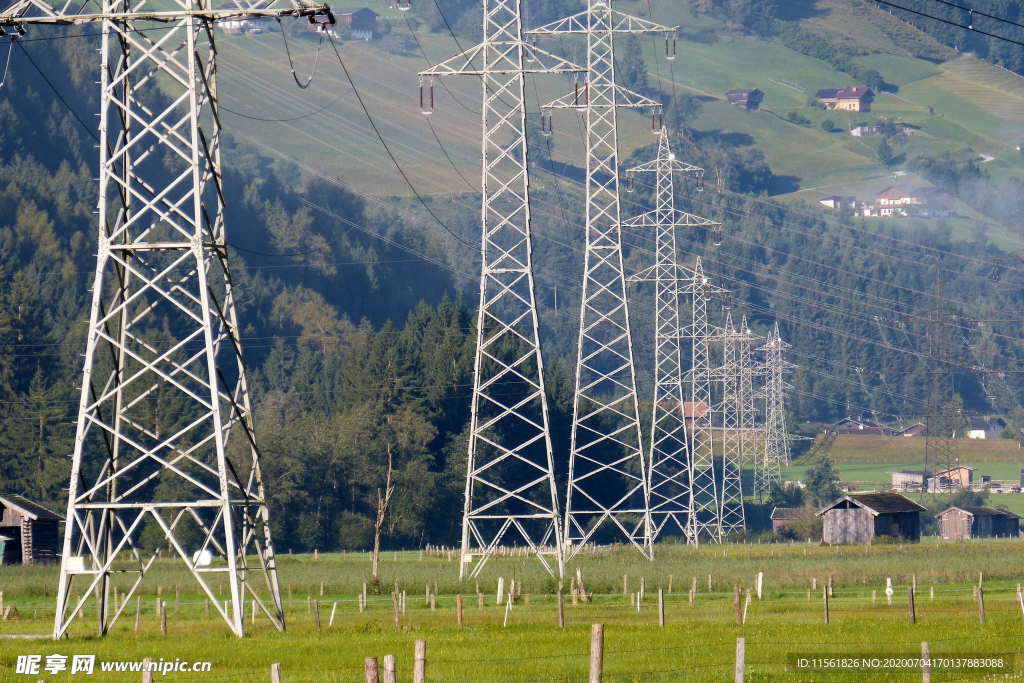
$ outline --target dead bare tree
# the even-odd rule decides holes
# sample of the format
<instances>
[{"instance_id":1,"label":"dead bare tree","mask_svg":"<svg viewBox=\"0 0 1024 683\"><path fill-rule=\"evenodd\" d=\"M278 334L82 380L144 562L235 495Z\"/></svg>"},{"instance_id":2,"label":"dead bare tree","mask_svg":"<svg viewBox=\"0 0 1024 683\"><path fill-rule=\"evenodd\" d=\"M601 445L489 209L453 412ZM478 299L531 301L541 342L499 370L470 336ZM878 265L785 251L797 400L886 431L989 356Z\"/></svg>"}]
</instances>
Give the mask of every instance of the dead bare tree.
<instances>
[{"instance_id":1,"label":"dead bare tree","mask_svg":"<svg viewBox=\"0 0 1024 683\"><path fill-rule=\"evenodd\" d=\"M374 524L374 536L372 556L371 580L375 582L379 580L380 552L382 529L395 487L393 481L393 458L391 442L386 444L387 458L387 463L384 492L382 497L381 487L376 489L376 514Z\"/></svg>"}]
</instances>

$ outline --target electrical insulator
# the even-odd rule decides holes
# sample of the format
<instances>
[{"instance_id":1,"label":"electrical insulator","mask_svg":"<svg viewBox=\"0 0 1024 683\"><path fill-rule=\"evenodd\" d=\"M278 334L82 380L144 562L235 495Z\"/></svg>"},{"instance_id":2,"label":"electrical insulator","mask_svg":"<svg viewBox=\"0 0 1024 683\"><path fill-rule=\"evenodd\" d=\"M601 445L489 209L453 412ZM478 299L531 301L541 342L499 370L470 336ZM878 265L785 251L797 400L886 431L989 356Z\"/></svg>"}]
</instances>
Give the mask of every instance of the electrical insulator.
<instances>
[{"instance_id":1,"label":"electrical insulator","mask_svg":"<svg viewBox=\"0 0 1024 683\"><path fill-rule=\"evenodd\" d=\"M652 132L657 135L660 135L664 125L663 114L657 111L652 114Z\"/></svg>"},{"instance_id":2,"label":"electrical insulator","mask_svg":"<svg viewBox=\"0 0 1024 683\"><path fill-rule=\"evenodd\" d=\"M673 36L671 37L666 37L666 58L669 62L675 60L677 55L677 38Z\"/></svg>"},{"instance_id":3,"label":"electrical insulator","mask_svg":"<svg viewBox=\"0 0 1024 683\"><path fill-rule=\"evenodd\" d=\"M534 63L538 60L537 59L535 52L537 45L537 40L535 36L530 36L530 37L526 45L525 56L527 62Z\"/></svg>"},{"instance_id":4,"label":"electrical insulator","mask_svg":"<svg viewBox=\"0 0 1024 683\"><path fill-rule=\"evenodd\" d=\"M716 246L721 246L723 239L722 234L722 230L720 226L715 226L713 230L713 244Z\"/></svg>"},{"instance_id":5,"label":"electrical insulator","mask_svg":"<svg viewBox=\"0 0 1024 683\"><path fill-rule=\"evenodd\" d=\"M419 89L419 101L421 113L426 116L430 116L434 111L435 106L433 81L430 81L425 84L421 81Z\"/></svg>"},{"instance_id":6,"label":"electrical insulator","mask_svg":"<svg viewBox=\"0 0 1024 683\"><path fill-rule=\"evenodd\" d=\"M19 24L15 27L19 36L25 36L26 32L23 26L24 25Z\"/></svg>"},{"instance_id":7,"label":"electrical insulator","mask_svg":"<svg viewBox=\"0 0 1024 683\"><path fill-rule=\"evenodd\" d=\"M404 12L410 10L412 5L412 0L396 0L395 8L399 10Z\"/></svg>"},{"instance_id":8,"label":"electrical insulator","mask_svg":"<svg viewBox=\"0 0 1024 683\"><path fill-rule=\"evenodd\" d=\"M582 90L578 81L575 85L575 105L578 112L585 112L589 103L589 80L584 80Z\"/></svg>"},{"instance_id":9,"label":"electrical insulator","mask_svg":"<svg viewBox=\"0 0 1024 683\"><path fill-rule=\"evenodd\" d=\"M704 174L702 170L697 173L697 186L696 188L698 192L704 192Z\"/></svg>"},{"instance_id":10,"label":"electrical insulator","mask_svg":"<svg viewBox=\"0 0 1024 683\"><path fill-rule=\"evenodd\" d=\"M635 188L635 174L627 171L625 178L625 188L628 193L634 192Z\"/></svg>"},{"instance_id":11,"label":"electrical insulator","mask_svg":"<svg viewBox=\"0 0 1024 683\"><path fill-rule=\"evenodd\" d=\"M548 138L553 132L553 121L550 113L541 113L541 134Z\"/></svg>"},{"instance_id":12,"label":"electrical insulator","mask_svg":"<svg viewBox=\"0 0 1024 683\"><path fill-rule=\"evenodd\" d=\"M336 25L337 21L335 16L332 11L328 10L326 15L327 23L331 25Z\"/></svg>"}]
</instances>

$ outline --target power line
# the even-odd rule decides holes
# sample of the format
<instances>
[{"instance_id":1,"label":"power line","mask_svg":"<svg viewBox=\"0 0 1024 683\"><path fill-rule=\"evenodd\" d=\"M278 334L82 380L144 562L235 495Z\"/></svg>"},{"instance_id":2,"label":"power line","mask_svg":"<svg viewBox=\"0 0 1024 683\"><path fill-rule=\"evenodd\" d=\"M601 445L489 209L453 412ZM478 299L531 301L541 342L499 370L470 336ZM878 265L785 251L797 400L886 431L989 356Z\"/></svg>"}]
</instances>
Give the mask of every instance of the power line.
<instances>
[{"instance_id":1,"label":"power line","mask_svg":"<svg viewBox=\"0 0 1024 683\"><path fill-rule=\"evenodd\" d=\"M981 30L973 27L973 25L964 25L960 23L915 10L884 0L873 0L879 4L884 5L912 14L959 28L966 31L970 31L996 39L1020 46L1024 46L1024 42Z\"/></svg>"},{"instance_id":2,"label":"power line","mask_svg":"<svg viewBox=\"0 0 1024 683\"><path fill-rule=\"evenodd\" d=\"M378 139L398 172L417 199L434 220L450 235L465 246L476 249L479 245L473 244L465 240L440 219L413 184L393 153L369 111L333 39L330 35L326 34L339 63L368 121L376 134Z\"/></svg>"},{"instance_id":3,"label":"power line","mask_svg":"<svg viewBox=\"0 0 1024 683\"><path fill-rule=\"evenodd\" d=\"M17 44L19 48L52 91L59 101L97 143L100 142L98 135L85 122L71 106L49 78L36 62L31 55L23 45L12 37L12 41Z\"/></svg>"}]
</instances>

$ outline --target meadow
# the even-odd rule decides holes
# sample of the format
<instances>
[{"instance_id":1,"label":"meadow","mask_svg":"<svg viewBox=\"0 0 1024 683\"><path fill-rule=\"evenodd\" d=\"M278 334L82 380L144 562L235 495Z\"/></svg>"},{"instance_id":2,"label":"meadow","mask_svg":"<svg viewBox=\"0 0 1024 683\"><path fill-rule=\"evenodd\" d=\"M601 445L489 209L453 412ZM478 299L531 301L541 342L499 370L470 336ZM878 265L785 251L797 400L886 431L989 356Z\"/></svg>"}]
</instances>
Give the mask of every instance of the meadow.
<instances>
[{"instance_id":1,"label":"meadow","mask_svg":"<svg viewBox=\"0 0 1024 683\"><path fill-rule=\"evenodd\" d=\"M605 680L722 680L732 675L736 638L745 637L747 680L919 680L919 671L832 674L825 676L796 671L788 663L791 656L916 654L927 640L934 656L976 654L1019 656L1024 617L1016 596L1024 541L1012 540L943 543L928 538L922 544L828 547L811 544L722 545L693 548L660 544L656 563L648 563L630 548L605 549L569 562L567 575L579 569L591 602L565 600L565 627L558 628L554 580L531 558L499 558L485 566L479 580L457 581L457 556L409 551L383 554L381 589L368 595L366 611L359 610L357 597L368 574L369 555L361 553L280 556L280 573L288 623L287 633L277 633L262 616L247 624L249 636L236 640L222 623L206 616L205 603L191 587L186 574L172 562L160 562L143 587L138 632L132 607L106 638L94 637L94 613L84 615L64 642L0 638L0 679L11 680L17 654L96 654L99 660L161 658L212 661L210 674L168 676L168 680L268 680L271 662L281 663L283 681L361 681L363 657L395 654L400 679L408 679L416 639L427 640L427 680L466 681L586 680L591 623L605 624ZM18 607L19 618L0 622L0 634L45 634L51 627L56 572L54 567L0 569L5 605ZM505 607L496 604L497 577L519 582L522 588L505 624ZM390 591L406 591L406 609L396 630ZM168 635L162 635L155 611L158 590L166 602ZM982 572L986 617L981 624L973 591ZM744 624L734 605L735 587L751 597ZM822 590L831 575L833 583L829 624L824 623ZM916 624L908 623L908 587L916 579ZM665 591L665 626L658 624L657 589ZM455 594L464 596L463 628L456 625ZM138 680L138 674L96 674L97 680ZM964 680L962 672L934 675L933 680ZM883 593L888 576L895 588L891 606ZM760 601L754 588L758 571L765 576ZM647 592L637 608L634 595L643 580ZM77 680L68 675L42 678L48 681ZM436 592L432 607L425 591Z\"/></svg>"}]
</instances>

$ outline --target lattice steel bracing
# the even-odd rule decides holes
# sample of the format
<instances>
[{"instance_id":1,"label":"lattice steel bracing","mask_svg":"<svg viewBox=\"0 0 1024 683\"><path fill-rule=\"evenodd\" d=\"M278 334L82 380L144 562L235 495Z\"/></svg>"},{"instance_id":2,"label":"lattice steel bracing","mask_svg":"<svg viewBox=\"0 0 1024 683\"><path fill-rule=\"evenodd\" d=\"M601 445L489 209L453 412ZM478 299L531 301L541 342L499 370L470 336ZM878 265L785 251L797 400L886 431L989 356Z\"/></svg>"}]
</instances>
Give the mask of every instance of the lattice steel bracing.
<instances>
[{"instance_id":1,"label":"lattice steel bracing","mask_svg":"<svg viewBox=\"0 0 1024 683\"><path fill-rule=\"evenodd\" d=\"M648 443L649 489L652 541L663 533L686 535L691 512L688 435L682 408L685 400L684 377L680 336L679 290L683 273L679 265L675 230L680 227L716 228L721 224L676 209L675 190L675 174L688 174L700 177L704 170L677 160L670 147L667 129L662 129L657 159L629 170L627 174L656 173L656 210L640 215L623 223L624 227L655 228L656 259L654 264L628 279L632 281L646 281L655 283L654 392L650 438Z\"/></svg>"},{"instance_id":2,"label":"lattice steel bracing","mask_svg":"<svg viewBox=\"0 0 1024 683\"><path fill-rule=\"evenodd\" d=\"M99 634L106 634L127 606L160 552L181 560L234 633L243 636L244 604L251 598L280 630L285 626L235 310L235 292L227 261L221 169L214 20L235 16L274 16L323 13L325 9L276 8L270 1L251 8L213 9L211 1L171 0L164 2L105 0L97 13L85 13L90 4L52 6L39 2L20 2L0 13L0 25L98 22L102 29L100 85L99 239L53 634L60 639L90 599L96 599ZM140 23L150 28L158 21L164 30L139 32ZM227 587L227 601L214 590L214 584ZM124 600L117 605L110 594L118 587ZM85 583L71 598L76 578ZM148 538L145 549L139 542L144 530Z\"/></svg>"},{"instance_id":3,"label":"lattice steel bracing","mask_svg":"<svg viewBox=\"0 0 1024 683\"><path fill-rule=\"evenodd\" d=\"M955 389L955 377L952 363L951 332L957 325L956 316L942 306L942 272L940 263L936 262L933 268L934 280L932 296L936 305L929 313L926 331L929 382L925 437L925 457L924 468L926 480L933 491L949 490L959 485L946 478L927 479L933 472L951 469L959 464L957 435L962 426L962 416L954 403Z\"/></svg>"},{"instance_id":4,"label":"lattice steel bracing","mask_svg":"<svg viewBox=\"0 0 1024 683\"><path fill-rule=\"evenodd\" d=\"M622 259L617 132L617 110L622 107L657 109L660 104L616 85L614 39L615 34L659 32L674 36L676 30L612 10L612 0L589 0L586 11L528 32L537 35L578 34L587 37L588 79L574 92L545 106L549 109L577 109L584 113L586 126L586 246L576 367L574 407L565 516L565 540L569 557L600 533L611 532L600 540L624 537L648 557L652 557L647 468L643 451L634 368L634 357Z\"/></svg>"},{"instance_id":5,"label":"lattice steel bracing","mask_svg":"<svg viewBox=\"0 0 1024 683\"><path fill-rule=\"evenodd\" d=\"M713 285L704 273L699 256L689 276L683 279L679 289L680 294L688 295L691 306L691 322L681 333L687 339L691 352L691 366L689 374L688 388L690 432L690 490L692 510L688 525L688 537L698 544L703 537L720 543L722 533L720 500L714 472L711 387L712 375L709 340L708 297L726 291Z\"/></svg>"},{"instance_id":6,"label":"lattice steel bracing","mask_svg":"<svg viewBox=\"0 0 1024 683\"><path fill-rule=\"evenodd\" d=\"M781 468L789 464L789 438L785 421L785 392L788 387L784 380L784 373L794 367L783 360L783 352L791 346L781 339L777 323L776 322L761 350L764 354L764 363L762 370L765 380L764 392L765 410L765 429L763 458L757 474L760 478L754 489L759 492L767 492L771 484L781 482Z\"/></svg>"},{"instance_id":7,"label":"lattice steel bracing","mask_svg":"<svg viewBox=\"0 0 1024 683\"><path fill-rule=\"evenodd\" d=\"M763 452L764 430L756 425L755 395L754 380L761 375L755 361L753 351L755 346L762 339L751 333L746 316L742 317L738 332L742 335L737 341L737 352L739 368L738 390L739 400L739 425L741 441L741 462L753 469L754 493L759 499L766 492L758 487L759 483L763 485L763 479L757 473L762 469L760 461Z\"/></svg>"},{"instance_id":8,"label":"lattice steel bracing","mask_svg":"<svg viewBox=\"0 0 1024 683\"><path fill-rule=\"evenodd\" d=\"M722 448L721 526L723 535L746 530L743 498L742 467L751 454L749 450L744 452L749 443L748 435L744 430L746 426L753 427L753 416L744 413L748 409L752 412L752 399L744 395L744 374L745 368L741 359L741 344L750 344L755 338L745 328L745 320L739 329L734 328L731 312L727 312L723 328L718 338L722 345L723 364L713 372L722 385L722 400L719 408Z\"/></svg>"},{"instance_id":9,"label":"lattice steel bracing","mask_svg":"<svg viewBox=\"0 0 1024 683\"><path fill-rule=\"evenodd\" d=\"M526 73L573 73L581 69L523 42L520 0L484 0L484 42L421 74L421 78L469 73L480 76L483 84L482 197L482 266L461 553L460 577L476 575L501 543L513 540L529 545L550 572L563 576L564 560L538 324L533 271L524 89ZM534 66L524 67L527 57Z\"/></svg>"}]
</instances>

